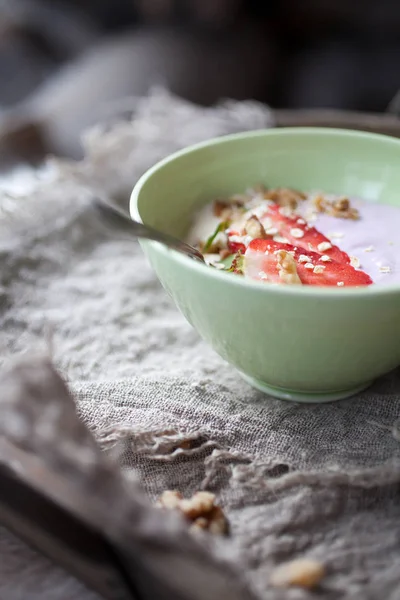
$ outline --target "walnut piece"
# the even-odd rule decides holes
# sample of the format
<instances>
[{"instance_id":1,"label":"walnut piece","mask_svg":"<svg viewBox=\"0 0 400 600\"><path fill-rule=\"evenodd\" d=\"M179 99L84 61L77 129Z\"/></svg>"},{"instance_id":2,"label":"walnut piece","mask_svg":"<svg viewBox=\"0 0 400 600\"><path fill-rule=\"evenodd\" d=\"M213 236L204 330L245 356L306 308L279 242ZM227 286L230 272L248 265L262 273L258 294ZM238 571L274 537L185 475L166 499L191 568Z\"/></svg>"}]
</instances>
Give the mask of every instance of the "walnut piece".
<instances>
[{"instance_id":1,"label":"walnut piece","mask_svg":"<svg viewBox=\"0 0 400 600\"><path fill-rule=\"evenodd\" d=\"M221 507L217 505L215 505L209 514L208 531L213 534L218 535L227 535L229 532L229 527L228 522L225 516ZM198 521L202 519L202 517L195 520L194 527L199 527Z\"/></svg>"},{"instance_id":2,"label":"walnut piece","mask_svg":"<svg viewBox=\"0 0 400 600\"><path fill-rule=\"evenodd\" d=\"M243 210L244 202L236 199L226 200L218 200L214 201L213 208L213 212L215 216L219 218L223 221L234 221L239 218L243 215Z\"/></svg>"},{"instance_id":3,"label":"walnut piece","mask_svg":"<svg viewBox=\"0 0 400 600\"><path fill-rule=\"evenodd\" d=\"M286 284L302 284L298 274L297 269L296 263L294 257L288 252L284 250L280 250L276 252L278 263L279 276L282 282Z\"/></svg>"},{"instance_id":4,"label":"walnut piece","mask_svg":"<svg viewBox=\"0 0 400 600\"><path fill-rule=\"evenodd\" d=\"M270 578L271 586L284 588L294 586L309 589L315 588L322 580L326 573L324 565L316 560L304 558L292 561L281 565L273 571Z\"/></svg>"},{"instance_id":5,"label":"walnut piece","mask_svg":"<svg viewBox=\"0 0 400 600\"><path fill-rule=\"evenodd\" d=\"M338 218L342 218L351 219L355 220L359 218L359 211L351 206L349 199L345 197L341 197L336 200L332 203L331 215Z\"/></svg>"},{"instance_id":6,"label":"walnut piece","mask_svg":"<svg viewBox=\"0 0 400 600\"><path fill-rule=\"evenodd\" d=\"M345 212L349 211L350 207L350 203L348 199L349 198L343 197L338 199L333 202L333 208L338 211L341 212Z\"/></svg>"},{"instance_id":7,"label":"walnut piece","mask_svg":"<svg viewBox=\"0 0 400 600\"><path fill-rule=\"evenodd\" d=\"M331 201L319 193L313 198L312 203L315 211L319 213L325 213L330 216L337 217L335 218L351 219L355 220L359 219L359 211L351 206L350 200L346 197L340 197Z\"/></svg>"},{"instance_id":8,"label":"walnut piece","mask_svg":"<svg viewBox=\"0 0 400 600\"><path fill-rule=\"evenodd\" d=\"M300 202L306 199L306 195L304 193L294 189L288 188L274 188L276 189L271 189L264 192L264 198L272 201L283 207L287 207L291 209L291 210L295 210Z\"/></svg>"},{"instance_id":9,"label":"walnut piece","mask_svg":"<svg viewBox=\"0 0 400 600\"><path fill-rule=\"evenodd\" d=\"M326 212L327 201L326 200L322 195L318 194L312 199L312 203L314 210L318 213L322 213Z\"/></svg>"},{"instance_id":10,"label":"walnut piece","mask_svg":"<svg viewBox=\"0 0 400 600\"><path fill-rule=\"evenodd\" d=\"M178 510L191 524L191 531L205 530L213 534L222 535L227 535L229 531L229 527L228 522L220 506L215 503L215 495L211 493L203 491L197 492L189 499L185 499L180 492L167 490L161 495L156 504L158 507L170 510Z\"/></svg>"},{"instance_id":11,"label":"walnut piece","mask_svg":"<svg viewBox=\"0 0 400 600\"><path fill-rule=\"evenodd\" d=\"M262 224L256 216L252 215L246 222L244 227L245 233L254 239L265 239L273 236L268 236Z\"/></svg>"},{"instance_id":12,"label":"walnut piece","mask_svg":"<svg viewBox=\"0 0 400 600\"><path fill-rule=\"evenodd\" d=\"M177 491L171 491L167 490L162 494L158 500L156 506L172 510L180 507L180 502L184 499L181 493Z\"/></svg>"},{"instance_id":13,"label":"walnut piece","mask_svg":"<svg viewBox=\"0 0 400 600\"><path fill-rule=\"evenodd\" d=\"M214 505L215 495L211 493L207 492L197 492L189 499L183 499L180 504L180 508L184 514L188 519L192 520L210 513Z\"/></svg>"}]
</instances>

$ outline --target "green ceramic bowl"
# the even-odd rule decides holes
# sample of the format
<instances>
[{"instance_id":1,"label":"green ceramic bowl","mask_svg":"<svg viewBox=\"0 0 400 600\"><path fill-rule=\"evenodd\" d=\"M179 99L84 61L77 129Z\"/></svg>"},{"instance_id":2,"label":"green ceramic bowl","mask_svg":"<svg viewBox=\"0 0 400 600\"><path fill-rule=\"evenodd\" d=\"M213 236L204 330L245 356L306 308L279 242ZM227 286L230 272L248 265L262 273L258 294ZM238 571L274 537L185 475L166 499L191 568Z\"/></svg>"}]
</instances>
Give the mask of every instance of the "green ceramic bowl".
<instances>
[{"instance_id":1,"label":"green ceramic bowl","mask_svg":"<svg viewBox=\"0 0 400 600\"><path fill-rule=\"evenodd\" d=\"M236 368L251 385L274 396L297 401L323 402L347 397L366 387L376 378L400 364L400 285L337 289L302 286L269 286L207 267L154 242L144 241L142 246L162 284L188 321L219 355ZM327 192L357 196L369 200L400 206L400 140L380 135L332 129L295 128L252 132L215 139L174 154L149 170L136 185L131 198L130 216L183 239L190 225L193 213L202 205L218 197L240 192L257 183L303 189L321 189Z\"/></svg>"}]
</instances>

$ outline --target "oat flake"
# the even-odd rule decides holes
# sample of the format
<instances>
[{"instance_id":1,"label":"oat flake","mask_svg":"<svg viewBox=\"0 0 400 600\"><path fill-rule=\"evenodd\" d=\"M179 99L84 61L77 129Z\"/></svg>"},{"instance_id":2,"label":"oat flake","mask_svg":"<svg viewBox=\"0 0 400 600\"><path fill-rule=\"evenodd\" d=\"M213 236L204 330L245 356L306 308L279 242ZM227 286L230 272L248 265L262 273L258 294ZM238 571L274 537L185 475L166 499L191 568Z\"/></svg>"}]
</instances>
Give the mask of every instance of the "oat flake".
<instances>
[{"instance_id":1,"label":"oat flake","mask_svg":"<svg viewBox=\"0 0 400 600\"><path fill-rule=\"evenodd\" d=\"M320 242L317 247L319 252L323 252L328 250L332 248L332 244L329 242Z\"/></svg>"},{"instance_id":2,"label":"oat flake","mask_svg":"<svg viewBox=\"0 0 400 600\"><path fill-rule=\"evenodd\" d=\"M293 237L298 239L303 237L304 236L304 232L302 229L298 228L292 228L290 231L290 233Z\"/></svg>"}]
</instances>

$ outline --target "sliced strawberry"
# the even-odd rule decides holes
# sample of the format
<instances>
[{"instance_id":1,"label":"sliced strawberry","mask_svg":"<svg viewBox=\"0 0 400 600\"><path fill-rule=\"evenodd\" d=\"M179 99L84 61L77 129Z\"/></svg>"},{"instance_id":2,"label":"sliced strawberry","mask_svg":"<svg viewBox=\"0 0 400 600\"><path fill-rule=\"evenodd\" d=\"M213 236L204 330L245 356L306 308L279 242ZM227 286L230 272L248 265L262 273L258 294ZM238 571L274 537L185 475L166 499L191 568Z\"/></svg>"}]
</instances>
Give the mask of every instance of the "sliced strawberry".
<instances>
[{"instance_id":1,"label":"sliced strawberry","mask_svg":"<svg viewBox=\"0 0 400 600\"><path fill-rule=\"evenodd\" d=\"M278 260L275 252L279 250L294 251L294 247L289 244L284 244L268 240L257 239L251 242L245 252L243 260L243 271L245 276L258 280L264 280L273 283L280 283L280 277L278 267Z\"/></svg>"},{"instance_id":2,"label":"sliced strawberry","mask_svg":"<svg viewBox=\"0 0 400 600\"><path fill-rule=\"evenodd\" d=\"M231 252L235 254L239 252L244 253L246 250L246 246L243 242L239 241L236 240L237 237L241 237L239 232L231 230L228 230L227 234L228 236L228 247Z\"/></svg>"},{"instance_id":3,"label":"sliced strawberry","mask_svg":"<svg viewBox=\"0 0 400 600\"><path fill-rule=\"evenodd\" d=\"M240 252L244 253L246 249L246 247L243 243L235 242L231 242L228 237L228 247L231 252L236 254L236 253Z\"/></svg>"},{"instance_id":4,"label":"sliced strawberry","mask_svg":"<svg viewBox=\"0 0 400 600\"><path fill-rule=\"evenodd\" d=\"M295 261L298 275L302 283L306 285L331 286L365 286L373 283L370 277L364 272L354 269L351 265L334 261L325 262L321 260L321 255L304 249L300 247L268 240L253 240L249 245L244 256L244 274L253 279L263 280L274 283L282 283L279 273L277 251L282 250L291 253Z\"/></svg>"},{"instance_id":5,"label":"sliced strawberry","mask_svg":"<svg viewBox=\"0 0 400 600\"><path fill-rule=\"evenodd\" d=\"M341 250L330 242L331 241L314 227L310 226L298 215L285 216L281 211L281 207L275 204L268 207L266 214L262 219L269 218L279 232L279 235L287 239L289 243L309 251L315 252L321 255L327 255L334 261L350 264L350 259L349 255Z\"/></svg>"}]
</instances>

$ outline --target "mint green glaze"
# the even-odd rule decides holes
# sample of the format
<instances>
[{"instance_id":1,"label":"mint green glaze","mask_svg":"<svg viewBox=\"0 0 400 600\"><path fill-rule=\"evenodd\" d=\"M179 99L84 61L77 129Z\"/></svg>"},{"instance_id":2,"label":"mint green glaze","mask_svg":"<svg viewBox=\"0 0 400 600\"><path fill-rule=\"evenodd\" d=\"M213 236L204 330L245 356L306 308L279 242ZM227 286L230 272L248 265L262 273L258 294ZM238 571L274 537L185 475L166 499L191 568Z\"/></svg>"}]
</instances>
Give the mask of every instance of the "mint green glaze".
<instances>
[{"instance_id":1,"label":"mint green glaze","mask_svg":"<svg viewBox=\"0 0 400 600\"><path fill-rule=\"evenodd\" d=\"M187 319L212 348L236 368L256 387L280 397L305 401L325 401L350 395L377 377L400 364L400 286L396 285L358 289L275 286L254 282L204 266L158 244L145 241L142 246L162 284ZM220 138L185 150L166 159L148 171L135 186L131 200L132 217L183 238L189 226L191 217L197 208L217 197L239 192L256 183L305 189L321 189L327 192L361 197L370 200L400 206L400 140L372 134L330 129L298 128L252 132Z\"/></svg>"}]
</instances>

